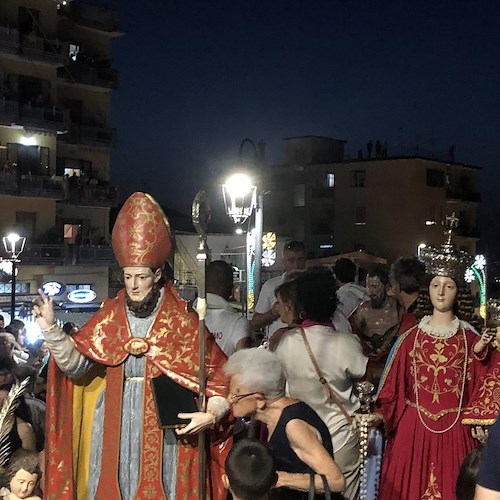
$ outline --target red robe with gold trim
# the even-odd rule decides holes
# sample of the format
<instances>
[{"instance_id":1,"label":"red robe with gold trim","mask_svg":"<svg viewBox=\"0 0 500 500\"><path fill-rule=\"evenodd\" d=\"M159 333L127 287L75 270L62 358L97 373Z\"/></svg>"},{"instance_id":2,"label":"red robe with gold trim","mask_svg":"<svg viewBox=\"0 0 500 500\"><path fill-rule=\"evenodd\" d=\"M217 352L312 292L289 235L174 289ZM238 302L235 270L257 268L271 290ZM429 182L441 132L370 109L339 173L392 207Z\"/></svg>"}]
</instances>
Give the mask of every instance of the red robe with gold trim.
<instances>
[{"instance_id":1,"label":"red robe with gold trim","mask_svg":"<svg viewBox=\"0 0 500 500\"><path fill-rule=\"evenodd\" d=\"M472 361L472 345L478 337L472 330L460 328L456 334L447 339L436 339L416 326L401 336L396 343L381 380L375 411L383 415L388 436L387 447L384 455L380 486L379 498L385 500L411 500L434 499L451 500L455 498L455 485L461 463L475 445L469 429L461 423L460 415L456 422L461 395L465 366L466 376L462 407L466 407L477 379L478 364ZM415 384L418 388L420 418L417 412ZM439 433L454 423L453 427L443 433Z\"/></svg>"},{"instance_id":2,"label":"red robe with gold trim","mask_svg":"<svg viewBox=\"0 0 500 500\"><path fill-rule=\"evenodd\" d=\"M469 404L464 413L462 423L470 425L475 425L488 426L493 425L500 414L500 350L489 347L486 357L483 361L486 367L486 372L476 390L472 396Z\"/></svg>"},{"instance_id":3,"label":"red robe with gold trim","mask_svg":"<svg viewBox=\"0 0 500 500\"><path fill-rule=\"evenodd\" d=\"M107 384L110 388L112 370L119 370L129 355L146 355L146 373L153 377L163 373L190 390L198 391L199 352L198 347L198 318L195 313L187 311L185 301L181 300L171 284L167 284L164 289L165 294L153 324L147 336L143 339L134 340L128 325L124 290L119 293L116 298L107 300L103 306L73 338L76 348L87 357L107 368ZM70 500L77 498L78 462L82 459L78 451L83 447L78 442L84 416L73 410L74 386L87 385L93 381L84 378L74 383L60 371L53 360L50 367L47 400L47 432L45 498L56 500ZM176 500L193 500L198 498L197 487L198 457L196 446L180 440L177 463L171 465L177 467ZM206 332L206 350L207 396L226 396L227 383L222 370L226 357L216 344L212 335ZM214 432L211 437L209 467L211 472L208 490L212 499L221 499L225 493L221 480L226 455L229 447L224 435L221 431L218 442ZM161 462L142 455L143 489L152 495L139 498L160 498ZM144 386L145 401L143 418L143 440L149 437L144 431L147 426L153 439L157 439L160 434L150 385L146 378ZM120 391L106 391L105 412L117 412L121 401ZM116 472L111 465L103 460L101 471L101 479L114 486L118 480ZM104 436L114 432L117 437L114 444L117 455L119 448L119 432L112 428L107 429L105 415ZM153 441L149 444L154 449L158 443ZM93 408L83 408L83 412L93 410Z\"/></svg>"}]
</instances>

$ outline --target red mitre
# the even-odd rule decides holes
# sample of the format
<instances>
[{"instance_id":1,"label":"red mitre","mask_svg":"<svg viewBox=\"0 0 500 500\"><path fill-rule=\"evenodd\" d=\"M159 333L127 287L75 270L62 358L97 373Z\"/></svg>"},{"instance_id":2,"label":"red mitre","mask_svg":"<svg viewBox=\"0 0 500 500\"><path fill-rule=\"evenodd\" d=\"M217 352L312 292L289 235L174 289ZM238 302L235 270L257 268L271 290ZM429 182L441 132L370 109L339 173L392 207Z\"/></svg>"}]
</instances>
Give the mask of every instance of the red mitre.
<instances>
[{"instance_id":1,"label":"red mitre","mask_svg":"<svg viewBox=\"0 0 500 500\"><path fill-rule=\"evenodd\" d=\"M171 243L169 223L163 211L157 202L150 195L140 192L136 192L129 197L118 214L112 233L112 246L120 267L148 267L152 269L161 268L167 260L171 250Z\"/></svg>"}]
</instances>

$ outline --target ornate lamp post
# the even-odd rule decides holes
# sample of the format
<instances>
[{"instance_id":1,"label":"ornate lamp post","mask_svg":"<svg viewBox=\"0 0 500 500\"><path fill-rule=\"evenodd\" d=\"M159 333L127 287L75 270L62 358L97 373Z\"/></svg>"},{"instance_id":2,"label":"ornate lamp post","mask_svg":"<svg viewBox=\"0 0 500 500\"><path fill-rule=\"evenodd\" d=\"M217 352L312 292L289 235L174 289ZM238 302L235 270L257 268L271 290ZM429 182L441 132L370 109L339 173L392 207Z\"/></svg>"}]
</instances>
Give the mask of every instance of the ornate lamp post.
<instances>
[{"instance_id":1,"label":"ornate lamp post","mask_svg":"<svg viewBox=\"0 0 500 500\"><path fill-rule=\"evenodd\" d=\"M255 223L254 230L248 232L247 243L247 305L250 310L258 298L261 286L263 219L263 198L262 173L264 162L265 145L262 140L256 147L254 142L247 138L240 143L239 150L239 161L242 165L243 150L246 144L252 147L253 155L252 167L245 169L252 172L252 180L245 174L240 173L230 177L223 187L223 193L226 212L236 223L241 223L250 217L255 208ZM249 249L253 249L254 259L249 258Z\"/></svg>"},{"instance_id":2,"label":"ornate lamp post","mask_svg":"<svg viewBox=\"0 0 500 500\"><path fill-rule=\"evenodd\" d=\"M235 173L230 176L222 187L224 203L227 215L232 218L235 224L243 224L251 215L257 204L257 188L252 182L251 178L247 175L243 173ZM255 246L254 241L255 232L251 229L247 234L246 265L246 307L247 311L253 306L254 294L254 276L252 272L252 264L251 253Z\"/></svg>"},{"instance_id":3,"label":"ornate lamp post","mask_svg":"<svg viewBox=\"0 0 500 500\"><path fill-rule=\"evenodd\" d=\"M11 233L4 237L3 238L3 243L5 251L9 256L9 260L11 263L11 273L12 278L11 283L11 323L15 315L16 275L17 265L20 261L18 257L24 249L26 238L20 236L16 233Z\"/></svg>"}]
</instances>

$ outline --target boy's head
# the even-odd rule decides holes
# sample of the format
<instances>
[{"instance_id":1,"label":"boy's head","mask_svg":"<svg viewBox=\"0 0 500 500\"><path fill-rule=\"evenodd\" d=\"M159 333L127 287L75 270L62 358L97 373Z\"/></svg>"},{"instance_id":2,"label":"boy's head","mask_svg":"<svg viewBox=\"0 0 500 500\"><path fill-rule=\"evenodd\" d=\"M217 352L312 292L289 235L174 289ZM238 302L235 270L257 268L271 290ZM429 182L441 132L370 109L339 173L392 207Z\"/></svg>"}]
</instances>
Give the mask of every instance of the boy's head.
<instances>
[{"instance_id":1,"label":"boy's head","mask_svg":"<svg viewBox=\"0 0 500 500\"><path fill-rule=\"evenodd\" d=\"M466 457L463 462L460 469L456 484L456 500L468 500L474 497L477 477L479 469L483 446L480 445L472 450Z\"/></svg>"},{"instance_id":2,"label":"boy's head","mask_svg":"<svg viewBox=\"0 0 500 500\"><path fill-rule=\"evenodd\" d=\"M258 441L249 439L242 439L233 446L228 455L225 465L226 474L223 475L223 482L225 487L230 490L234 498L240 500L259 500L265 497L270 490L276 483L277 477L275 463L270 451L264 445Z\"/></svg>"}]
</instances>

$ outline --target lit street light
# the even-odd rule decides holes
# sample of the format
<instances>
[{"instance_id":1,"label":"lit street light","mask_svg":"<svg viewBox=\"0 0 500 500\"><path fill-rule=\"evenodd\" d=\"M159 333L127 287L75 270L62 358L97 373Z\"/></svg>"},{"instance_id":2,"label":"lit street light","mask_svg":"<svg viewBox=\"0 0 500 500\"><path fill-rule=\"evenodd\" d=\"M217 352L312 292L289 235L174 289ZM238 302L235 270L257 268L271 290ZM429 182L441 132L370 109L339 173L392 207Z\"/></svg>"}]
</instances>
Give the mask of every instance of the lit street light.
<instances>
[{"instance_id":1,"label":"lit street light","mask_svg":"<svg viewBox=\"0 0 500 500\"><path fill-rule=\"evenodd\" d=\"M251 145L253 152L253 167L244 169L252 172L252 178L241 172L231 175L222 187L225 207L227 215L233 219L236 224L240 224L250 217L255 208L255 221L254 230L247 232L247 305L250 310L257 301L261 286L262 247L263 225L263 195L262 176L263 172L265 144L261 140L257 147L251 139L246 138L239 145L239 161L241 166L243 149L246 144ZM250 253L251 248L254 252L254 260L252 265Z\"/></svg>"},{"instance_id":2,"label":"lit street light","mask_svg":"<svg viewBox=\"0 0 500 500\"><path fill-rule=\"evenodd\" d=\"M421 253L421 250L427 246L425 243L420 243L417 248L417 257L420 257Z\"/></svg>"},{"instance_id":3,"label":"lit street light","mask_svg":"<svg viewBox=\"0 0 500 500\"><path fill-rule=\"evenodd\" d=\"M20 261L18 257L24 249L26 238L20 236L16 233L11 233L4 237L3 238L3 243L5 251L9 256L9 259L5 259L11 263L11 323L15 316L16 276L17 268L16 270L17 265Z\"/></svg>"},{"instance_id":4,"label":"lit street light","mask_svg":"<svg viewBox=\"0 0 500 500\"><path fill-rule=\"evenodd\" d=\"M242 224L247 218L251 216L253 210L256 206L256 186L252 184L251 178L245 174L241 173L237 173L230 176L222 187L224 201L227 215L233 219L236 224Z\"/></svg>"}]
</instances>

